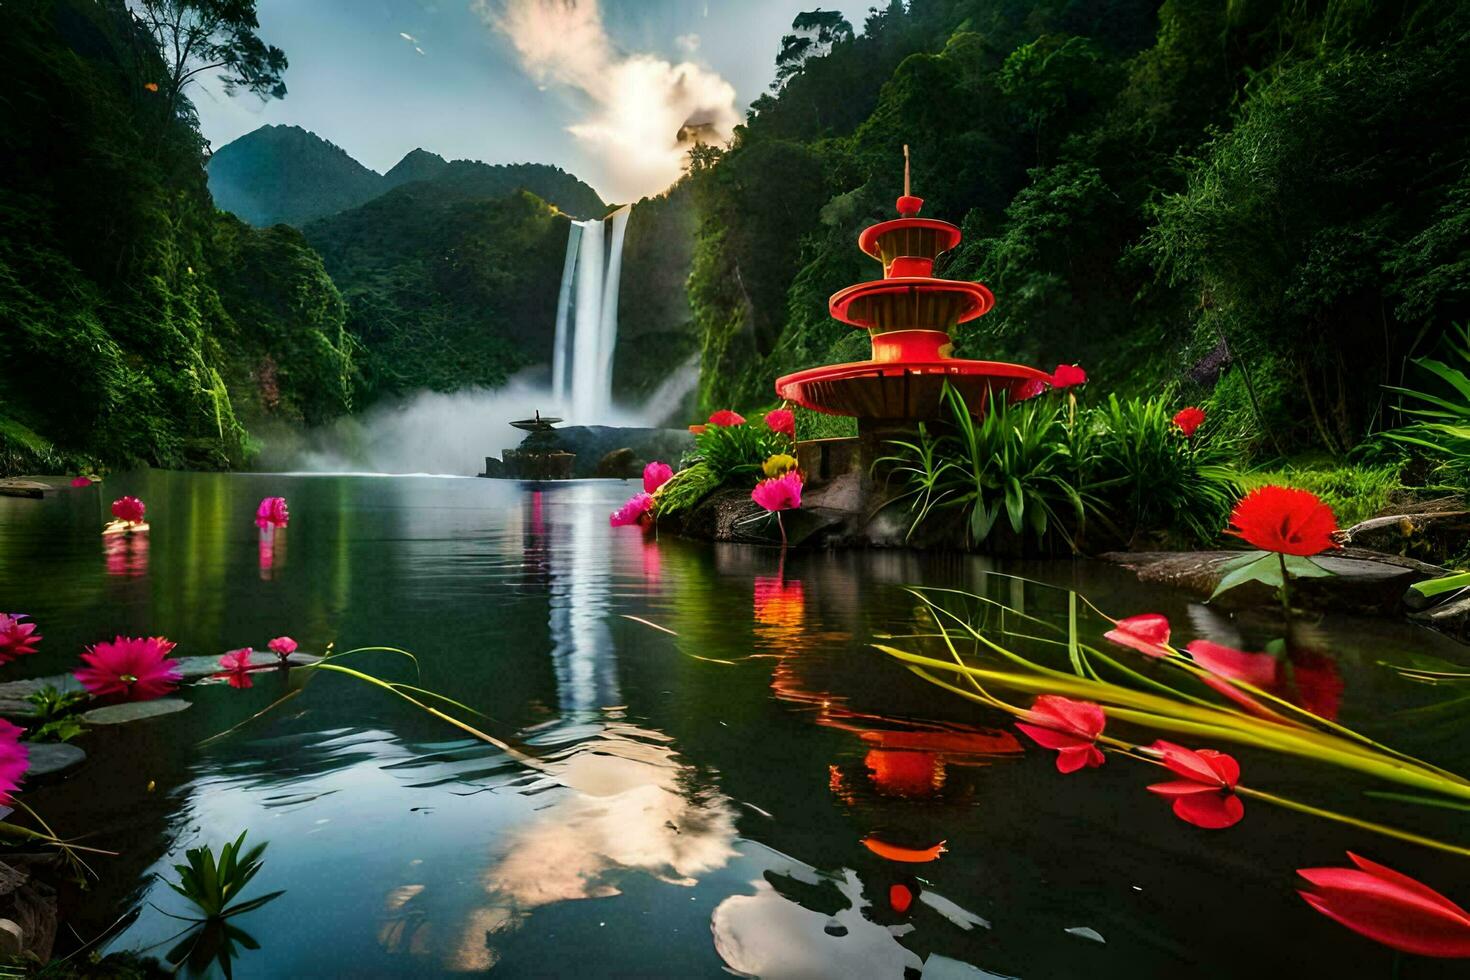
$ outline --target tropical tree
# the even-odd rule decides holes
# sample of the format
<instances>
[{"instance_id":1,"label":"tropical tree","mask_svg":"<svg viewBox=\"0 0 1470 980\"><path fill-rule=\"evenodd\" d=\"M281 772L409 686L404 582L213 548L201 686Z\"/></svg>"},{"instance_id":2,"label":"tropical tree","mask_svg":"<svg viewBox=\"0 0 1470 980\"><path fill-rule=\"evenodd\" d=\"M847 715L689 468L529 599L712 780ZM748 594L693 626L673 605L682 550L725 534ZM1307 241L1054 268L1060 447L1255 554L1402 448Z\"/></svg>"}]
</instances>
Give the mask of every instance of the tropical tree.
<instances>
[{"instance_id":1,"label":"tropical tree","mask_svg":"<svg viewBox=\"0 0 1470 980\"><path fill-rule=\"evenodd\" d=\"M287 92L283 77L289 63L283 50L265 43L258 35L259 26L255 0L132 0L129 7L137 23L153 38L168 74L162 85L170 116L177 111L182 90L201 74L218 70L227 95L245 90L262 98L283 98Z\"/></svg>"}]
</instances>

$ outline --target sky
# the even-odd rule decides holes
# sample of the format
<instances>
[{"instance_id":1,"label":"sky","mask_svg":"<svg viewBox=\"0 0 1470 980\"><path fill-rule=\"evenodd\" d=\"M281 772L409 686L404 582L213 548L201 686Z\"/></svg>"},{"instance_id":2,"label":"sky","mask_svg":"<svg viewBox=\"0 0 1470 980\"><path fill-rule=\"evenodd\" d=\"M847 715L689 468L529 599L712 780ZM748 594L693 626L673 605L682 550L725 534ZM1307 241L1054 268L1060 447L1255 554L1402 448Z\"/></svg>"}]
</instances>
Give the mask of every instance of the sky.
<instances>
[{"instance_id":1,"label":"sky","mask_svg":"<svg viewBox=\"0 0 1470 980\"><path fill-rule=\"evenodd\" d=\"M264 124L298 125L336 144L366 166L382 173L418 146L449 159L473 159L491 163L535 162L555 164L586 180L610 203L659 192L676 178L689 139L679 142L680 127L691 121L721 140L770 83L781 36L801 9L840 9L858 32L872 0L498 0L258 0L260 35L288 53L287 97L263 102L249 93L226 97L215 79L207 79L191 90L204 135L216 149Z\"/></svg>"}]
</instances>

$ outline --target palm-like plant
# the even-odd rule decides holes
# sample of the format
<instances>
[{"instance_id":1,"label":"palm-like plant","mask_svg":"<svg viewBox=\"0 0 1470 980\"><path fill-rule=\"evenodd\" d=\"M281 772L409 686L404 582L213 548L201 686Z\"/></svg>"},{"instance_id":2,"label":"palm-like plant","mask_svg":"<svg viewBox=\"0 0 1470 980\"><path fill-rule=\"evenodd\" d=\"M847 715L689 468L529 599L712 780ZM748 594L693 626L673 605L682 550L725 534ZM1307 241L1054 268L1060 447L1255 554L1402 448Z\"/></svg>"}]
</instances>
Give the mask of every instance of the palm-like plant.
<instances>
[{"instance_id":1,"label":"palm-like plant","mask_svg":"<svg viewBox=\"0 0 1470 980\"><path fill-rule=\"evenodd\" d=\"M1384 434L1390 439L1429 450L1441 460L1440 472L1447 475L1463 488L1470 474L1470 325L1461 325L1453 330L1444 342L1454 364L1427 357L1414 359L1412 363L1438 378L1445 386L1440 395L1428 391L1392 386L1388 389L1420 402L1420 407L1404 408L1405 413L1424 420Z\"/></svg>"},{"instance_id":2,"label":"palm-like plant","mask_svg":"<svg viewBox=\"0 0 1470 980\"><path fill-rule=\"evenodd\" d=\"M208 845L186 850L187 864L174 865L180 876L179 882L168 882L169 887L193 903L204 915L204 921L224 919L259 907L284 893L277 891L237 904L231 904L262 867L261 857L267 845L262 843L242 853L247 832L242 832L235 841L224 844L217 861Z\"/></svg>"}]
</instances>

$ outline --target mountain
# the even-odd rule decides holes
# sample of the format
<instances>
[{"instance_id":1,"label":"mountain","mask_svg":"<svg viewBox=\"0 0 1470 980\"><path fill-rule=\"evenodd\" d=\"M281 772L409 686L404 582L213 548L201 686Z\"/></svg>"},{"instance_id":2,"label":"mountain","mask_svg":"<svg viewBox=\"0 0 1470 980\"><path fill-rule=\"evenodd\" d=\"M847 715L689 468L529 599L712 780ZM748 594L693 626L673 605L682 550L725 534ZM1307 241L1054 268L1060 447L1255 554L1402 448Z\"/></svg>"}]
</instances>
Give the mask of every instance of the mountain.
<instances>
[{"instance_id":1,"label":"mountain","mask_svg":"<svg viewBox=\"0 0 1470 980\"><path fill-rule=\"evenodd\" d=\"M382 176L357 162L342 149L299 126L264 126L218 149L208 163L209 188L218 206L259 227L282 223L301 228L311 221L349 210L405 185L427 183L436 185L428 192L438 201L502 198L523 189L577 218L602 217L608 209L591 187L558 167L535 163L493 165L467 160L451 161L418 147Z\"/></svg>"},{"instance_id":2,"label":"mountain","mask_svg":"<svg viewBox=\"0 0 1470 980\"><path fill-rule=\"evenodd\" d=\"M351 208L383 193L384 177L354 160L341 148L298 126L266 125L222 147L213 154L207 166L209 188L217 206L260 228L280 223L298 226L315 218Z\"/></svg>"}]
</instances>

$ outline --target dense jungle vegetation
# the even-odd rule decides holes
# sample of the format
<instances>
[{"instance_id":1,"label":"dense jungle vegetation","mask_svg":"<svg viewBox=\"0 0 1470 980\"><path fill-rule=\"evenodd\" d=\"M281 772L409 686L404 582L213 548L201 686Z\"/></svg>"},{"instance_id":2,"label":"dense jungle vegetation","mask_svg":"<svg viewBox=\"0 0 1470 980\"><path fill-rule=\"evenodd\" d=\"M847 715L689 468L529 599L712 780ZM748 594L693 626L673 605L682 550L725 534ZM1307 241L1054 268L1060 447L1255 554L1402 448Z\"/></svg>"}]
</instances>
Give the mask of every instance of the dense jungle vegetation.
<instances>
[{"instance_id":1,"label":"dense jungle vegetation","mask_svg":"<svg viewBox=\"0 0 1470 980\"><path fill-rule=\"evenodd\" d=\"M866 357L866 337L827 318L826 299L835 289L882 274L854 245L861 227L890 216L902 185L902 144L914 147L914 193L926 199L924 214L962 224L966 239L937 273L990 284L998 299L994 312L959 330L959 354L1038 364L1083 363L1102 390L1141 394L1169 386L1231 424L1264 457L1347 453L1374 433L1402 423L1390 385L1426 386L1411 359L1442 354L1440 342L1470 311L1470 8L1442 0L1165 0L1027 0L894 0L854 31L836 23L787 38L780 69L785 82L757 102L730 149L698 152L690 179L701 217L689 290L703 346L702 404L748 408L769 402L771 378L804 366Z\"/></svg>"}]
</instances>

